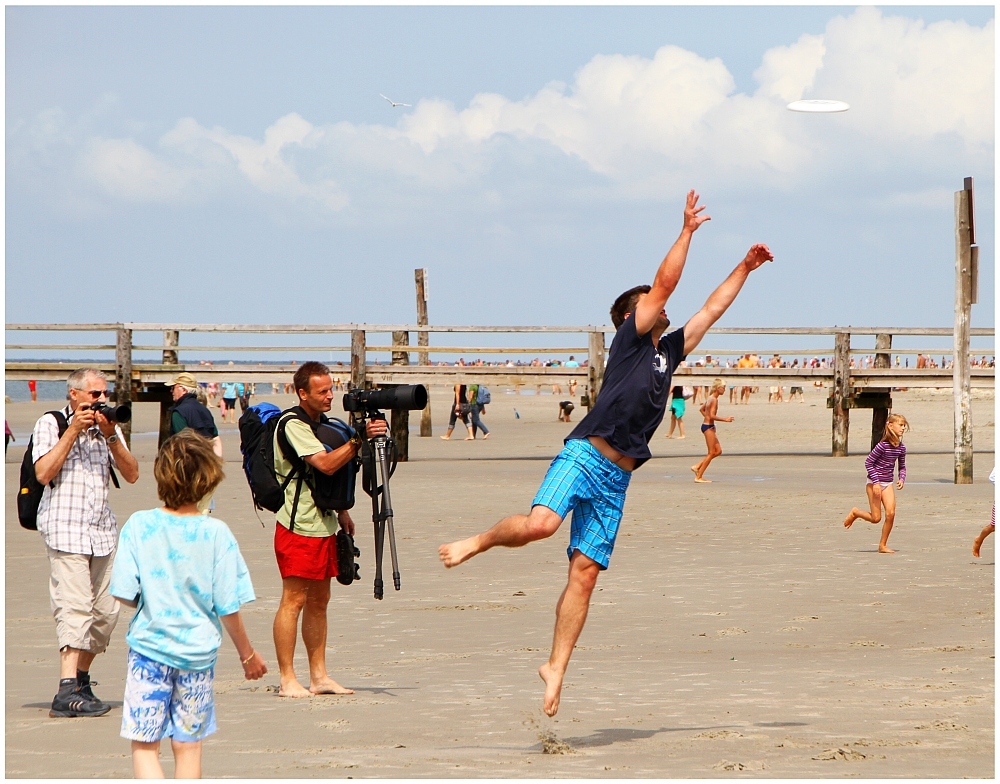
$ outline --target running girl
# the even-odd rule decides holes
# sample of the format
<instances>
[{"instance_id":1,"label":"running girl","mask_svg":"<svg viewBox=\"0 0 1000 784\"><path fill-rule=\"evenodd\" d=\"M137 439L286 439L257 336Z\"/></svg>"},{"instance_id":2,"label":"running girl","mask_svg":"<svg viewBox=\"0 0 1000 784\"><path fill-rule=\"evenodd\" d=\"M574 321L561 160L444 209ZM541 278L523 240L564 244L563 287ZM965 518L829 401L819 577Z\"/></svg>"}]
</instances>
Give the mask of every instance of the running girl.
<instances>
[{"instance_id":1,"label":"running girl","mask_svg":"<svg viewBox=\"0 0 1000 784\"><path fill-rule=\"evenodd\" d=\"M991 523L984 527L974 542L972 553L975 557L979 558L981 548L986 538L990 535L995 532L995 502L991 514ZM990 482L996 484L995 466L989 477Z\"/></svg>"},{"instance_id":2,"label":"running girl","mask_svg":"<svg viewBox=\"0 0 1000 784\"><path fill-rule=\"evenodd\" d=\"M708 451L706 457L690 469L695 473L695 483L708 483L712 481L702 478L712 460L722 454L722 448L717 436L715 422L734 422L734 417L720 417L716 416L718 409L718 399L726 390L725 384L719 377L713 381L707 401L700 407L700 411L704 417L704 421L701 427L702 432L705 437Z\"/></svg>"},{"instance_id":3,"label":"running girl","mask_svg":"<svg viewBox=\"0 0 1000 784\"><path fill-rule=\"evenodd\" d=\"M866 489L870 505L870 513L854 507L844 521L844 528L850 528L855 520L859 518L874 524L880 523L882 507L885 509L885 517L878 552L889 554L896 552L887 546L887 541L893 526L896 506L895 493L893 485L895 467L898 460L898 481L895 488L901 490L904 486L906 474L905 459L906 449L901 440L903 433L910 429L906 418L899 414L889 414L882 439L871 452L865 462L867 477Z\"/></svg>"}]
</instances>

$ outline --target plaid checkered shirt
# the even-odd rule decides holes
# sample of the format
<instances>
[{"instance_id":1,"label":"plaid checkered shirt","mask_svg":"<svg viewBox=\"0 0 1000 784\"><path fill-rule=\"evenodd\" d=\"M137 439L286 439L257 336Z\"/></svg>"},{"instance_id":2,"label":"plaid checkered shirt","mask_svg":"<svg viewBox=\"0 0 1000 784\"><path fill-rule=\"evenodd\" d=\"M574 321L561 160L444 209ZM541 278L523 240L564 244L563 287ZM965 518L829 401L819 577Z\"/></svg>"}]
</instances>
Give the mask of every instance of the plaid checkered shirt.
<instances>
[{"instance_id":1,"label":"plaid checkered shirt","mask_svg":"<svg viewBox=\"0 0 1000 784\"><path fill-rule=\"evenodd\" d=\"M109 465L115 464L104 436L95 425L77 438L55 480L55 487L45 486L38 513L38 528L48 548L69 553L105 556L114 552L118 535L116 519L108 503L108 490L110 479ZM37 421L33 431L33 462L37 461L54 448L59 439L57 422L53 416L46 414ZM63 410L68 422L72 421L71 407L67 405ZM120 428L116 425L118 437L123 438Z\"/></svg>"}]
</instances>

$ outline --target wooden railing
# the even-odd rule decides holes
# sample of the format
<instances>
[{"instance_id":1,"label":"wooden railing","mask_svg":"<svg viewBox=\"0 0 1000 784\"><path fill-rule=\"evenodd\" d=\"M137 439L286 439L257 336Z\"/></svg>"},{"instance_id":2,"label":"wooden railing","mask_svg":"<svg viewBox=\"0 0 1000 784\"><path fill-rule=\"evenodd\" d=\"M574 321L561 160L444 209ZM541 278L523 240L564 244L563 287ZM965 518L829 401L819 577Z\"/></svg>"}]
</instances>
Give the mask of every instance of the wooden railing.
<instances>
[{"instance_id":1,"label":"wooden railing","mask_svg":"<svg viewBox=\"0 0 1000 784\"><path fill-rule=\"evenodd\" d=\"M21 342L6 344L6 379L64 380L82 360L14 359L10 353L95 352L109 357L88 357L87 363L113 375L119 401L160 401L164 423L170 395L164 384L181 371L191 372L201 381L233 380L260 383L283 383L291 378L298 364L226 360L231 355L284 353L323 359L337 377L353 386L403 384L449 385L471 379L499 387L579 382L592 402L599 395L605 365L606 335L615 331L611 326L443 326L344 324L322 325L241 325L237 324L97 323L91 324L6 324L8 332L110 333L115 335L115 343ZM873 433L881 433L881 424L891 405L890 389L902 387L952 387L953 369L892 366L892 355L911 357L919 353L950 357L953 351L939 347L892 349L893 337L950 338L954 330L943 328L842 327L763 327L711 329L708 336L740 336L745 339L760 336L829 338L833 344L823 348L780 347L757 355L832 356L829 367L768 368L684 367L676 371L679 382L700 386L716 376L743 385L804 385L819 381L832 390L828 404L833 410L833 455L846 455L850 408L873 408ZM573 354L584 367L513 365L431 365L430 356L561 356ZM509 340L519 346L455 345L456 334L518 336L560 335L560 346L525 346L524 338ZM237 344L224 345L181 342L181 337L202 334L241 336ZM970 373L971 387L994 388L995 374L993 367L972 367ZM448 336L448 345L421 347L410 346L410 333ZM294 345L266 345L266 340L247 341L244 335L298 335ZM344 336L350 340L341 344L308 345L305 336ZM697 356L736 356L749 350L698 348ZM850 356L875 355L874 368L850 367ZM852 336L875 336L875 348L851 347ZM136 334L159 333L161 342L133 342ZM194 354L211 355L214 364L180 360ZM969 330L973 338L995 337L993 328ZM368 346L368 335L390 335L392 340ZM152 352L160 354L157 361L147 361L134 355ZM371 363L370 356L389 354L388 363ZM993 348L973 347L972 355L993 354ZM327 361L323 354L341 354L347 362Z\"/></svg>"}]
</instances>

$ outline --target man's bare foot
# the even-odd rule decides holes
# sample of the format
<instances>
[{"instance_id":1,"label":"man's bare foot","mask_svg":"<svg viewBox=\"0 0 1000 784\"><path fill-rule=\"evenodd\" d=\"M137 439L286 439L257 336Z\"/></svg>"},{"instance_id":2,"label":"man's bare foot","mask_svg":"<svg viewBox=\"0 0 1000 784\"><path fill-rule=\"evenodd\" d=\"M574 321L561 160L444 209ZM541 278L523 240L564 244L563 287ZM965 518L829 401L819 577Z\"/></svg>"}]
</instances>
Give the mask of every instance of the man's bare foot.
<instances>
[{"instance_id":1,"label":"man's bare foot","mask_svg":"<svg viewBox=\"0 0 1000 784\"><path fill-rule=\"evenodd\" d=\"M440 438L443 440L450 440L450 436L441 436Z\"/></svg>"},{"instance_id":2,"label":"man's bare foot","mask_svg":"<svg viewBox=\"0 0 1000 784\"><path fill-rule=\"evenodd\" d=\"M683 435L679 435L681 436L678 436L678 440L686 438L687 437Z\"/></svg>"},{"instance_id":3,"label":"man's bare foot","mask_svg":"<svg viewBox=\"0 0 1000 784\"><path fill-rule=\"evenodd\" d=\"M473 436L469 436L464 439L464 440L468 441L471 440L475 440Z\"/></svg>"},{"instance_id":4,"label":"man's bare foot","mask_svg":"<svg viewBox=\"0 0 1000 784\"><path fill-rule=\"evenodd\" d=\"M297 698L309 697L313 694L301 685L298 681L294 679L288 682L281 681L279 689L278 696L282 697Z\"/></svg>"},{"instance_id":5,"label":"man's bare foot","mask_svg":"<svg viewBox=\"0 0 1000 784\"><path fill-rule=\"evenodd\" d=\"M712 480L708 480L703 478L696 475L694 481L697 483L712 483Z\"/></svg>"},{"instance_id":6,"label":"man's bare foot","mask_svg":"<svg viewBox=\"0 0 1000 784\"><path fill-rule=\"evenodd\" d=\"M539 668L539 674L546 686L543 703L543 711L550 717L556 715L559 707L563 675L553 670L548 661Z\"/></svg>"},{"instance_id":7,"label":"man's bare foot","mask_svg":"<svg viewBox=\"0 0 1000 784\"><path fill-rule=\"evenodd\" d=\"M484 435L483 440L487 440L489 438L490 434L488 433Z\"/></svg>"},{"instance_id":8,"label":"man's bare foot","mask_svg":"<svg viewBox=\"0 0 1000 784\"><path fill-rule=\"evenodd\" d=\"M475 537L471 537L467 539L439 546L439 558L446 567L450 568L459 565L476 554Z\"/></svg>"},{"instance_id":9,"label":"man's bare foot","mask_svg":"<svg viewBox=\"0 0 1000 784\"><path fill-rule=\"evenodd\" d=\"M354 694L354 691L341 685L331 678L327 677L311 683L308 690L311 694L320 695L334 694L337 695L345 695Z\"/></svg>"},{"instance_id":10,"label":"man's bare foot","mask_svg":"<svg viewBox=\"0 0 1000 784\"><path fill-rule=\"evenodd\" d=\"M884 545L880 545L878 549L878 553L888 554L892 554L896 552Z\"/></svg>"},{"instance_id":11,"label":"man's bare foot","mask_svg":"<svg viewBox=\"0 0 1000 784\"><path fill-rule=\"evenodd\" d=\"M843 524L845 528L850 528L853 524L854 520L856 519L853 513L849 513L845 519Z\"/></svg>"}]
</instances>

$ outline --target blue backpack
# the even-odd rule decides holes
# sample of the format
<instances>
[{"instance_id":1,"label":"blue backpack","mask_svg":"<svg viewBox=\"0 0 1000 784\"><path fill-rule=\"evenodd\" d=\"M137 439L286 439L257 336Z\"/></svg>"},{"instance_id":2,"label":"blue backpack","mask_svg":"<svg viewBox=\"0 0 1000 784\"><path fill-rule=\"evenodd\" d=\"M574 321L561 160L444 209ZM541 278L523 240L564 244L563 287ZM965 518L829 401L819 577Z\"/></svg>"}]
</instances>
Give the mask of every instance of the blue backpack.
<instances>
[{"instance_id":1,"label":"blue backpack","mask_svg":"<svg viewBox=\"0 0 1000 784\"><path fill-rule=\"evenodd\" d=\"M478 389L476 402L480 405L485 405L491 403L491 394L489 389L485 385L480 385Z\"/></svg>"}]
</instances>

